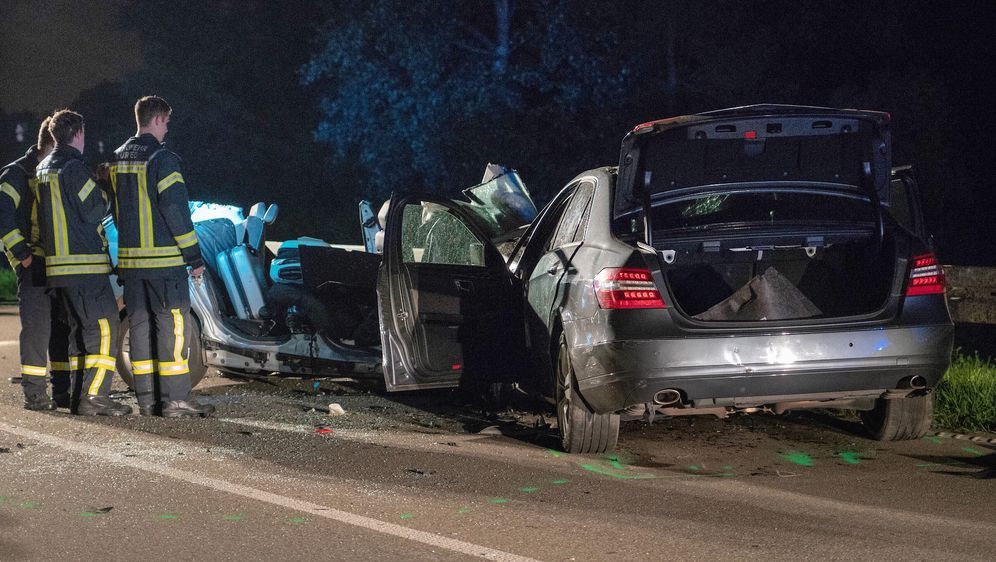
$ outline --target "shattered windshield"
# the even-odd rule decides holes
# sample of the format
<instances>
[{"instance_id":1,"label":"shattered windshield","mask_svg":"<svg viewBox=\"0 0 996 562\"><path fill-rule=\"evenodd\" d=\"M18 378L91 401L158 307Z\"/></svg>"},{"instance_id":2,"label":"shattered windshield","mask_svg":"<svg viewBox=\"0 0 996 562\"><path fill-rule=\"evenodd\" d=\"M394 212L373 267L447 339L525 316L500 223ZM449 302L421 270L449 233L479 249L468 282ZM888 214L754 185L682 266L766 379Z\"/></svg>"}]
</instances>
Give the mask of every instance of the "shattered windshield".
<instances>
[{"instance_id":1,"label":"shattered windshield","mask_svg":"<svg viewBox=\"0 0 996 562\"><path fill-rule=\"evenodd\" d=\"M511 171L480 185L468 189L463 192L471 201L459 201L460 205L469 210L480 219L481 226L485 228L491 239L497 239L520 227L531 223L538 213L533 201L517 172Z\"/></svg>"}]
</instances>

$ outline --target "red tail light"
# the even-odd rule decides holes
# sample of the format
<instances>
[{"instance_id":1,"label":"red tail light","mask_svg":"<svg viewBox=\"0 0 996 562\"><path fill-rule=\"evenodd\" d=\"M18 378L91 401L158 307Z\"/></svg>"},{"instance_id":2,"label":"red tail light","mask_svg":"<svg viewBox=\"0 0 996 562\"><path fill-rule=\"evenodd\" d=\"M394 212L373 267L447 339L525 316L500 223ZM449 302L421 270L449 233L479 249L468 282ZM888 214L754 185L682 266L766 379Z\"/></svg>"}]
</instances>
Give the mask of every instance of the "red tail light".
<instances>
[{"instance_id":1,"label":"red tail light","mask_svg":"<svg viewBox=\"0 0 996 562\"><path fill-rule=\"evenodd\" d=\"M943 294L945 290L945 278L943 270L934 254L930 253L914 257L906 292L906 296L914 296L934 294Z\"/></svg>"},{"instance_id":2,"label":"red tail light","mask_svg":"<svg viewBox=\"0 0 996 562\"><path fill-rule=\"evenodd\" d=\"M605 268L597 275L594 281L595 294L600 307L604 309L636 309L665 308L665 304L653 280L649 270L632 268Z\"/></svg>"}]
</instances>

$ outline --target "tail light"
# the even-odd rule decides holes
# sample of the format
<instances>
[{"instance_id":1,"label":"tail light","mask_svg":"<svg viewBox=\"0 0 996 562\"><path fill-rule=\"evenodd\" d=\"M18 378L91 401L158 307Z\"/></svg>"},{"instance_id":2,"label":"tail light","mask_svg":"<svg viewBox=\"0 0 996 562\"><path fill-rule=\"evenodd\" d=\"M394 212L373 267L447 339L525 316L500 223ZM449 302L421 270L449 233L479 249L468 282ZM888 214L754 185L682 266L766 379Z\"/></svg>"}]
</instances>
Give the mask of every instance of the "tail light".
<instances>
[{"instance_id":1,"label":"tail light","mask_svg":"<svg viewBox=\"0 0 996 562\"><path fill-rule=\"evenodd\" d=\"M653 280L649 270L633 268L605 268L597 275L594 281L595 294L600 307L604 309L640 309L665 308L665 304L660 293Z\"/></svg>"},{"instance_id":2,"label":"tail light","mask_svg":"<svg viewBox=\"0 0 996 562\"><path fill-rule=\"evenodd\" d=\"M914 257L906 292L906 296L914 296L934 294L943 294L945 290L945 278L943 270L934 254L930 253Z\"/></svg>"}]
</instances>

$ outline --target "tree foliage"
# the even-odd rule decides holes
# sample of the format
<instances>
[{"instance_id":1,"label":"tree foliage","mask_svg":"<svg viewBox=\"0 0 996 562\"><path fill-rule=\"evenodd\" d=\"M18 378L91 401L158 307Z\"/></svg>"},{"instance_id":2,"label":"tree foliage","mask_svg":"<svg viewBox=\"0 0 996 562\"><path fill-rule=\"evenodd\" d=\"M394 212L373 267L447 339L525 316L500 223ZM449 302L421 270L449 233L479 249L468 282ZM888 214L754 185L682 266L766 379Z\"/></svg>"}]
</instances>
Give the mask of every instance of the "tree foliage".
<instances>
[{"instance_id":1,"label":"tree foliage","mask_svg":"<svg viewBox=\"0 0 996 562\"><path fill-rule=\"evenodd\" d=\"M570 6L561 0L517 4L507 0L460 3L433 2L412 4L395 0L375 0L351 21L331 21L323 31L320 51L302 68L302 81L319 92L322 115L316 130L316 138L329 144L341 158L353 153L372 181L371 192L382 197L394 189L452 191L470 185L463 159L476 154L472 167L479 173L487 161L515 154L523 163L542 155L544 144L578 128L571 122L576 114L595 115L623 93L627 82L627 67L607 63L596 42L587 40L570 24ZM530 129L515 135L515 150L508 146L508 124L533 119L551 126L545 130Z\"/></svg>"}]
</instances>

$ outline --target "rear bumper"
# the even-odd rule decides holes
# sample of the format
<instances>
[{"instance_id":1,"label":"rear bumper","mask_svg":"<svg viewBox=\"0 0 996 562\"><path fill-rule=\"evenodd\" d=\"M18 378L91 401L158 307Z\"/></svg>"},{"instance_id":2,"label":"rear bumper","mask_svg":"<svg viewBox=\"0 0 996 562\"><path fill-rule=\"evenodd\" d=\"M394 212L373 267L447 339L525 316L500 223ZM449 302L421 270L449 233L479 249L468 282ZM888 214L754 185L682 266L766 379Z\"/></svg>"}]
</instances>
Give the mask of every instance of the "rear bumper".
<instances>
[{"instance_id":1,"label":"rear bumper","mask_svg":"<svg viewBox=\"0 0 996 562\"><path fill-rule=\"evenodd\" d=\"M920 374L932 388L941 378L949 365L953 341L953 325L935 325L817 333L722 337L692 337L669 339L613 341L600 344L573 348L572 355L580 394L598 414L617 411L631 405L651 402L656 391L671 388L681 390L684 400L701 405L720 405L749 402L752 397L793 396L893 389L906 377Z\"/></svg>"}]
</instances>

